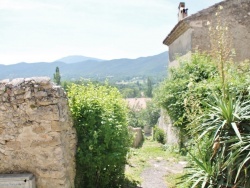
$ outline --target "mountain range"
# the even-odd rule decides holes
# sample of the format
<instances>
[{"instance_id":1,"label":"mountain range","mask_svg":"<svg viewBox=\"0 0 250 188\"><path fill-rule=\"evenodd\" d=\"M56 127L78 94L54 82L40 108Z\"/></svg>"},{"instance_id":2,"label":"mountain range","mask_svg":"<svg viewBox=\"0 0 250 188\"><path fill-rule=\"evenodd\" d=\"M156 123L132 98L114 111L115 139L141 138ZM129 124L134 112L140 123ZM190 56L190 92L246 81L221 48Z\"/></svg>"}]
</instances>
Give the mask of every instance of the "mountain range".
<instances>
[{"instance_id":1,"label":"mountain range","mask_svg":"<svg viewBox=\"0 0 250 188\"><path fill-rule=\"evenodd\" d=\"M124 59L104 60L81 56L70 56L56 60L55 62L21 63L9 65L0 65L0 79L24 78L38 76L47 76L52 78L55 71L56 67L59 67L61 76L63 80L74 80L82 78L104 79L108 77L111 78L116 78L116 80L124 78L156 76L154 77L165 77L167 72L168 58L168 52L164 52L157 55L145 57L141 57L136 59L130 59L122 58Z\"/></svg>"},{"instance_id":2,"label":"mountain range","mask_svg":"<svg viewBox=\"0 0 250 188\"><path fill-rule=\"evenodd\" d=\"M78 55L73 55L71 56L64 57L55 61L56 63L56 61L63 62L68 64L81 62L90 60L97 61L105 61L100 59L89 57Z\"/></svg>"}]
</instances>

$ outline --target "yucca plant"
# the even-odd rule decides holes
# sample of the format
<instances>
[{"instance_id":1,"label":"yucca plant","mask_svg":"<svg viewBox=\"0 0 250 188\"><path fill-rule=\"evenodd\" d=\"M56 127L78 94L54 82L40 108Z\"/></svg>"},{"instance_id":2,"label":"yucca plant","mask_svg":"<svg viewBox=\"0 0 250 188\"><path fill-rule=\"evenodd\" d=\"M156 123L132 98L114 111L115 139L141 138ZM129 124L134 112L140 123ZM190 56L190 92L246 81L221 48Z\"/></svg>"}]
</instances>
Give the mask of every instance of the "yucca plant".
<instances>
[{"instance_id":1,"label":"yucca plant","mask_svg":"<svg viewBox=\"0 0 250 188\"><path fill-rule=\"evenodd\" d=\"M231 137L231 138L224 141L225 144L230 144L230 147L228 151L228 156L226 161L224 165L226 167L230 167L231 169L230 173L228 174L229 180L240 187L240 186L246 188L250 187L250 135L248 134L243 134L241 135L242 139L240 142L236 137Z\"/></svg>"},{"instance_id":2,"label":"yucca plant","mask_svg":"<svg viewBox=\"0 0 250 188\"><path fill-rule=\"evenodd\" d=\"M191 155L193 160L196 164L195 167L191 168L189 172L189 180L193 182L193 187L221 187L225 188L234 187L239 187L246 188L250 187L250 180L248 180L250 176L250 166L249 168L250 160L250 101L243 102L241 97L237 98L227 93L226 97L218 97L216 95L213 99L213 104L210 104L210 109L208 114L201 117L204 119L200 126L198 126L196 131L200 134L199 139L202 139L206 134L210 137L213 144L213 148L207 150L207 154L210 154L210 159L197 159L197 153L196 156Z\"/></svg>"},{"instance_id":3,"label":"yucca plant","mask_svg":"<svg viewBox=\"0 0 250 188\"><path fill-rule=\"evenodd\" d=\"M214 101L213 104L209 105L210 107L209 113L202 117L204 119L203 123L199 126L197 127L197 131L202 133L200 136L201 139L205 134L209 133L214 135L214 140L218 135L220 136L224 134L227 135L237 135L237 137L241 140L242 140L240 132L246 129L246 125L245 127L239 125L243 124L249 120L250 120L250 101L242 102L240 97L237 99L231 95L229 93L228 95L225 99L225 97L217 97L215 94L214 97L211 101Z\"/></svg>"}]
</instances>

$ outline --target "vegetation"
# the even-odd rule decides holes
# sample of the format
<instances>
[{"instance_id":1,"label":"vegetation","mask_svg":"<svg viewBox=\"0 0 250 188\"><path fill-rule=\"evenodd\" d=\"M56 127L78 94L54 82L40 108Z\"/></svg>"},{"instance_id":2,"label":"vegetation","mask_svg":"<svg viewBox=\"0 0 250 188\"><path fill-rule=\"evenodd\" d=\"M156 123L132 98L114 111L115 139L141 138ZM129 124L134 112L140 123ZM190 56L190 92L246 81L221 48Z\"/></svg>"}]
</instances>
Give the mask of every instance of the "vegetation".
<instances>
[{"instance_id":1,"label":"vegetation","mask_svg":"<svg viewBox=\"0 0 250 188\"><path fill-rule=\"evenodd\" d=\"M143 147L139 148L131 148L128 154L128 164L125 176L130 182L134 182L134 184L132 185L125 186L126 188L129 187L134 187L140 186L141 182L142 182L141 175L141 174L145 168L150 166L150 160L168 160L170 163L170 167L174 163L180 160L180 155L177 153L172 152L167 150L166 152L161 144L155 141L150 137L146 137L146 138L143 144ZM173 181L177 181L173 176Z\"/></svg>"},{"instance_id":2,"label":"vegetation","mask_svg":"<svg viewBox=\"0 0 250 188\"><path fill-rule=\"evenodd\" d=\"M156 126L155 128L154 126L153 133L153 139L162 144L165 144L166 142L166 135L163 129L160 128Z\"/></svg>"},{"instance_id":3,"label":"vegetation","mask_svg":"<svg viewBox=\"0 0 250 188\"><path fill-rule=\"evenodd\" d=\"M188 186L193 188L198 187L207 188L211 187L226 188L246 188L250 187L250 173L249 169L250 159L250 145L249 139L250 131L249 127L250 123L250 100L249 87L250 81L249 70L249 64L245 63L234 63L231 58L233 53L230 47L230 40L227 27L219 22L212 32L213 40L211 40L211 45L213 49L211 55L207 55L194 53L190 61L181 62L180 67L171 70L171 76L161 84L157 98L161 106L166 109L174 124L180 128L182 134L187 133L189 140L183 148L187 150L190 161L190 165L185 176L183 176L183 182L191 182Z\"/></svg>"},{"instance_id":4,"label":"vegetation","mask_svg":"<svg viewBox=\"0 0 250 188\"><path fill-rule=\"evenodd\" d=\"M147 81L147 88L145 93L147 97L148 97L152 98L153 96L153 92L152 94L153 91L152 82L150 78L148 76Z\"/></svg>"},{"instance_id":5,"label":"vegetation","mask_svg":"<svg viewBox=\"0 0 250 188\"><path fill-rule=\"evenodd\" d=\"M59 67L56 67L56 70L53 76L54 79L53 79L56 84L59 85L61 84L61 77L59 69Z\"/></svg>"},{"instance_id":6,"label":"vegetation","mask_svg":"<svg viewBox=\"0 0 250 188\"><path fill-rule=\"evenodd\" d=\"M190 166L186 175L184 181L188 180L192 183L190 187L225 187L229 188L234 186L246 188L250 186L250 181L248 181L250 175L249 171L250 153L249 137L250 129L248 128L250 124L249 85L249 66L246 64L233 64L229 62L224 64L223 71L217 64L218 62L208 55L194 53L190 62L186 61L181 63L180 67L171 70L171 77L166 80L161 85L159 89L158 99L159 103L162 107L166 108L171 118L176 126L180 127L182 133L186 133L189 140L183 147L187 150L190 158Z\"/></svg>"},{"instance_id":7,"label":"vegetation","mask_svg":"<svg viewBox=\"0 0 250 188\"><path fill-rule=\"evenodd\" d=\"M160 116L160 110L159 108L154 101L147 101L147 105L145 109L140 109L140 108L136 106L128 110L128 121L130 126L135 127L141 127L143 128L145 126L153 127L157 123L158 119Z\"/></svg>"},{"instance_id":8,"label":"vegetation","mask_svg":"<svg viewBox=\"0 0 250 188\"><path fill-rule=\"evenodd\" d=\"M145 108L142 112L142 116L146 124L147 125L151 127L155 126L157 123L160 116L160 109L157 105L157 103L153 100L149 101L147 101L147 105L146 110Z\"/></svg>"},{"instance_id":9,"label":"vegetation","mask_svg":"<svg viewBox=\"0 0 250 188\"><path fill-rule=\"evenodd\" d=\"M137 77L133 78L133 79L125 81L125 80L111 84L116 87L117 87L122 94L124 98L136 98L145 97L152 98L153 96L153 90L161 80L155 77L152 79L148 77Z\"/></svg>"},{"instance_id":10,"label":"vegetation","mask_svg":"<svg viewBox=\"0 0 250 188\"><path fill-rule=\"evenodd\" d=\"M206 109L206 107L204 103L213 91L218 89L220 87L216 81L218 78L218 72L215 65L211 62L211 58L205 54L199 54L198 52L193 54L190 61L182 61L179 67L170 69L170 76L163 82L160 85L155 93L156 100L159 106L167 110L167 112L175 126L180 127L180 135L181 141L180 146L183 147L184 142L181 135L187 135L187 131L191 131L197 124L197 116L203 114Z\"/></svg>"},{"instance_id":11,"label":"vegetation","mask_svg":"<svg viewBox=\"0 0 250 188\"><path fill-rule=\"evenodd\" d=\"M77 132L78 140L78 145L76 157L77 174L75 183L76 187L85 187L89 188L100 187L117 187L121 186L124 179L124 173L127 153L130 145L130 136L128 132L126 114L127 110L123 100L117 89L106 85L100 86L89 83L91 84L81 85L72 84L68 89L69 103Z\"/></svg>"}]
</instances>

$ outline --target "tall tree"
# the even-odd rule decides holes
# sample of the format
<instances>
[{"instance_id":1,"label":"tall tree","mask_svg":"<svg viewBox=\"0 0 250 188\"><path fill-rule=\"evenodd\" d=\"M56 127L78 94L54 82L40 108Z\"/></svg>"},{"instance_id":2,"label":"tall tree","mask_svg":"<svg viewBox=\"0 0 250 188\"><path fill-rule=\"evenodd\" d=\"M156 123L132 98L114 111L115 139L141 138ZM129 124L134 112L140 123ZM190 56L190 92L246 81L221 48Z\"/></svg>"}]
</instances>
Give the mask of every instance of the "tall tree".
<instances>
[{"instance_id":1,"label":"tall tree","mask_svg":"<svg viewBox=\"0 0 250 188\"><path fill-rule=\"evenodd\" d=\"M148 97L152 97L152 82L150 78L148 76L147 80L147 84L146 95Z\"/></svg>"},{"instance_id":2,"label":"tall tree","mask_svg":"<svg viewBox=\"0 0 250 188\"><path fill-rule=\"evenodd\" d=\"M54 74L54 82L58 85L62 84L61 83L61 77L59 67L56 67L56 70Z\"/></svg>"}]
</instances>

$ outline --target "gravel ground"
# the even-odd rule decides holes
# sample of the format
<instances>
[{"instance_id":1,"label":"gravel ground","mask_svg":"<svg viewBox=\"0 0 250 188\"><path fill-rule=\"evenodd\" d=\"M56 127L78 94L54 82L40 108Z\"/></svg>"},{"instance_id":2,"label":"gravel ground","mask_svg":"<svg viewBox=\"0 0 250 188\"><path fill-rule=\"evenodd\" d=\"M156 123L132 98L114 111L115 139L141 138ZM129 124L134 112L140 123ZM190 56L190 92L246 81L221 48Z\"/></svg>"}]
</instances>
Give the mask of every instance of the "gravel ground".
<instances>
[{"instance_id":1,"label":"gravel ground","mask_svg":"<svg viewBox=\"0 0 250 188\"><path fill-rule=\"evenodd\" d=\"M141 176L143 181L141 187L144 188L167 188L167 186L164 180L164 177L168 175L166 174L180 173L182 172L187 162L181 161L177 163L169 161L167 161L159 157L155 160L153 160L149 161L149 162L151 166L147 168L142 172Z\"/></svg>"}]
</instances>

